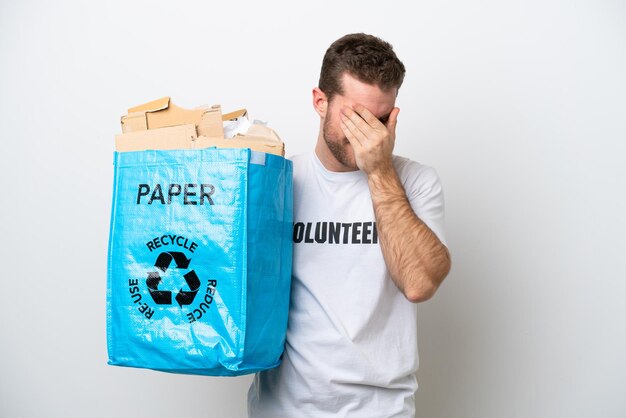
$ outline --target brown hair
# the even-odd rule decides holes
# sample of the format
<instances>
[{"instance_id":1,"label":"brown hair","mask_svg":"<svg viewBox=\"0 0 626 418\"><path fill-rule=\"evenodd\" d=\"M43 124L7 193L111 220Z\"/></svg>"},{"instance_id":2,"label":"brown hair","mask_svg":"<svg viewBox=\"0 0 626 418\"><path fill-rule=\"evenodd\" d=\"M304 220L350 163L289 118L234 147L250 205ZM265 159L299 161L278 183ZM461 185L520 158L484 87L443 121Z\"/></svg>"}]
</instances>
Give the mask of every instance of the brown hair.
<instances>
[{"instance_id":1,"label":"brown hair","mask_svg":"<svg viewBox=\"0 0 626 418\"><path fill-rule=\"evenodd\" d=\"M318 87L325 93L329 102L334 95L343 93L341 78L345 72L365 83L376 85L383 90L388 90L392 88L400 88L404 79L405 67L396 55L391 44L377 37L362 33L355 33L346 35L332 43L326 52L323 60Z\"/></svg>"}]
</instances>

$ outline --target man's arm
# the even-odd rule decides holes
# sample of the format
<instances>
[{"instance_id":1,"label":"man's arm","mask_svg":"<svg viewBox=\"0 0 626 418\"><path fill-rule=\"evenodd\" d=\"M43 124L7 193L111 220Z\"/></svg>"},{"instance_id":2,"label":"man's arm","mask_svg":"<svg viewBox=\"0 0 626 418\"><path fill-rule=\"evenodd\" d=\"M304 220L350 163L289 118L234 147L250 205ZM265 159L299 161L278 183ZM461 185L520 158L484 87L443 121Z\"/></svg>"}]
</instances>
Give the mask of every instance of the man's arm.
<instances>
[{"instance_id":1,"label":"man's arm","mask_svg":"<svg viewBox=\"0 0 626 418\"><path fill-rule=\"evenodd\" d=\"M451 263L448 250L426 224L418 218L411 207L404 189L394 167L392 154L395 138L395 127L397 122L398 108L393 109L385 126L370 112L362 106L357 106L353 109L344 109L342 119L342 128L353 148L358 167L366 173L373 203L382 253L391 276L397 286L410 302L419 302L427 300L433 295L449 271Z\"/></svg>"},{"instance_id":2,"label":"man's arm","mask_svg":"<svg viewBox=\"0 0 626 418\"><path fill-rule=\"evenodd\" d=\"M381 247L386 264L392 278L405 297L412 302L422 302L432 297L450 269L450 257L447 249L425 223L418 218L410 205L404 189L393 166L389 172L377 172L368 174L368 181L373 203Z\"/></svg>"}]
</instances>

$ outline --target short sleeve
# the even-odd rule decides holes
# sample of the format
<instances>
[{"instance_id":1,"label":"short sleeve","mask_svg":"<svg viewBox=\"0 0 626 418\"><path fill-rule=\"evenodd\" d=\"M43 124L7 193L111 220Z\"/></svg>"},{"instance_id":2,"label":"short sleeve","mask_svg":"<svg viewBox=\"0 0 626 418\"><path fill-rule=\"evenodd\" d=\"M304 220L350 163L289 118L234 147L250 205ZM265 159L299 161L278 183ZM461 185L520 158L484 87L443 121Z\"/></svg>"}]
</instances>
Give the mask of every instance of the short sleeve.
<instances>
[{"instance_id":1,"label":"short sleeve","mask_svg":"<svg viewBox=\"0 0 626 418\"><path fill-rule=\"evenodd\" d=\"M394 164L402 183L412 208L418 218L424 222L439 239L443 244L447 246L445 237L444 226L444 198L443 189L438 174L434 168L420 164L402 157L394 157Z\"/></svg>"}]
</instances>

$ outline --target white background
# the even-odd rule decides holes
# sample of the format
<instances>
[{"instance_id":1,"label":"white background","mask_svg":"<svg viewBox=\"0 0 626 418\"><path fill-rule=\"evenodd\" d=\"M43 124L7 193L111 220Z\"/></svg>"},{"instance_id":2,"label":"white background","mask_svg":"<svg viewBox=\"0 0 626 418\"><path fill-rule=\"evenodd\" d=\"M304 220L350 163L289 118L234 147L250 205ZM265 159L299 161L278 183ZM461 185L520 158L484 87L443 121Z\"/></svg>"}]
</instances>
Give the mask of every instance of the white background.
<instances>
[{"instance_id":1,"label":"white background","mask_svg":"<svg viewBox=\"0 0 626 418\"><path fill-rule=\"evenodd\" d=\"M237 378L194 377L107 366L105 323L106 258L111 194L113 139L125 108L167 95L184 107L221 103L225 112L247 106L251 117L268 121L286 142L288 155L313 149L319 121L311 106L311 89L316 85L322 56L330 43L347 32L365 31L390 41L408 69L398 100L400 112L396 152L437 168L443 183L447 201L447 232L454 268L434 299L419 306L420 388L416 398L418 417L442 418L563 417L626 417L626 270L624 266L626 143L626 4L619 0L417 1L410 6L388 1L329 2L45 1L0 2L1 276L0 291L0 417L244 417L249 376Z\"/></svg>"}]
</instances>

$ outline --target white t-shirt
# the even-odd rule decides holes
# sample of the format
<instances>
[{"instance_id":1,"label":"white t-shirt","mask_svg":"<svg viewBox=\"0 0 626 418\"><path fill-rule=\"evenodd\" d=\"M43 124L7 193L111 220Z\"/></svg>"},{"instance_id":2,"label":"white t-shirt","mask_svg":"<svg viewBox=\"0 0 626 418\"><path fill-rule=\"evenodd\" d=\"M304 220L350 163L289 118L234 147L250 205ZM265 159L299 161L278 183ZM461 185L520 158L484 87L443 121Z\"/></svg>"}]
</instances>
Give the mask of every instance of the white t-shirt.
<instances>
[{"instance_id":1,"label":"white t-shirt","mask_svg":"<svg viewBox=\"0 0 626 418\"><path fill-rule=\"evenodd\" d=\"M378 241L374 213L366 176L362 171L340 173L327 171L314 153L293 156L294 176L294 251L291 300L285 350L280 367L256 374L248 394L248 409L251 418L332 417L414 417L414 394L417 389L416 371L418 367L416 318L416 305L406 299L389 276ZM395 155L394 164L415 213L445 243L443 231L444 206L442 189L436 172L431 168Z\"/></svg>"}]
</instances>

